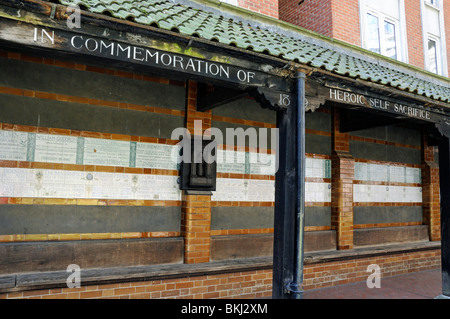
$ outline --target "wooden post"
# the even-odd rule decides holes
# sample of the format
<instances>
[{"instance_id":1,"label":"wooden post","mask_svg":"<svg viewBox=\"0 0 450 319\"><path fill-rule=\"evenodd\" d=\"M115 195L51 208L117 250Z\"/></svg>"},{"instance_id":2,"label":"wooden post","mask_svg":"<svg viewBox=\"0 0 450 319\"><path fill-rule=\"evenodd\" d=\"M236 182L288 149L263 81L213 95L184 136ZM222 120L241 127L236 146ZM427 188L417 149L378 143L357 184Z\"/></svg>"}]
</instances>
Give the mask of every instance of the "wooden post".
<instances>
[{"instance_id":1,"label":"wooden post","mask_svg":"<svg viewBox=\"0 0 450 319\"><path fill-rule=\"evenodd\" d=\"M439 147L439 161L440 185L441 207L441 263L442 275L442 291L444 296L450 298L450 139L445 136L440 140Z\"/></svg>"},{"instance_id":2,"label":"wooden post","mask_svg":"<svg viewBox=\"0 0 450 319\"><path fill-rule=\"evenodd\" d=\"M354 159L350 153L349 134L340 132L340 113L338 108L334 108L333 112L334 116L333 120L332 161L332 192L331 196L332 204L332 213L331 220L332 228L336 230L337 242L337 249L342 250L349 249L353 249L353 190L354 168Z\"/></svg>"},{"instance_id":3,"label":"wooden post","mask_svg":"<svg viewBox=\"0 0 450 319\"><path fill-rule=\"evenodd\" d=\"M275 193L274 244L273 281L273 288L272 299L301 299L303 294L302 280L303 276L303 251L304 217L304 187L305 183L304 166L305 152L304 148L305 132L304 122L305 78L304 74L297 74L297 98L296 103L292 103L285 111L277 111L277 126L279 130L279 166L276 174Z\"/></svg>"}]
</instances>

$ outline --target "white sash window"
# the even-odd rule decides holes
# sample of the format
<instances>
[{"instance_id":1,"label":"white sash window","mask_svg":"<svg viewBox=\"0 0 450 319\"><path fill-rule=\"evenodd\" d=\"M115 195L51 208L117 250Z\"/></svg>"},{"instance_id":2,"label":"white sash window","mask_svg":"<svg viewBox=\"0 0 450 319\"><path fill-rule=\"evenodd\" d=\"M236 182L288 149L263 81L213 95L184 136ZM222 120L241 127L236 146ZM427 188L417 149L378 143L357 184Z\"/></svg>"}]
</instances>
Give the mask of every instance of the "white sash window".
<instances>
[{"instance_id":1,"label":"white sash window","mask_svg":"<svg viewBox=\"0 0 450 319\"><path fill-rule=\"evenodd\" d=\"M436 0L424 0L421 5L422 13L423 38L424 40L424 57L426 70L441 75L448 76L446 56L446 52L443 19L442 1Z\"/></svg>"},{"instance_id":2,"label":"white sash window","mask_svg":"<svg viewBox=\"0 0 450 319\"><path fill-rule=\"evenodd\" d=\"M381 54L400 61L407 62L406 36L403 0L361 0L360 10L361 14L361 34L363 47L373 52Z\"/></svg>"}]
</instances>

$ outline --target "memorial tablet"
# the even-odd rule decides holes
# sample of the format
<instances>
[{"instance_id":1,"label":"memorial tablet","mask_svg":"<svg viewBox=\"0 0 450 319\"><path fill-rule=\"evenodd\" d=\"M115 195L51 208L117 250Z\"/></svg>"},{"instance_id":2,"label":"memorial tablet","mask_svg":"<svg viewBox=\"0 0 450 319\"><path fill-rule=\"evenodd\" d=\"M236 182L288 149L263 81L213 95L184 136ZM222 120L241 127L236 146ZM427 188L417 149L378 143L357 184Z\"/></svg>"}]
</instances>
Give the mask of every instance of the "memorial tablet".
<instances>
[{"instance_id":1,"label":"memorial tablet","mask_svg":"<svg viewBox=\"0 0 450 319\"><path fill-rule=\"evenodd\" d=\"M35 140L34 161L39 162L65 163L70 164L75 164L77 159L77 137L56 135L36 134Z\"/></svg>"},{"instance_id":2,"label":"memorial tablet","mask_svg":"<svg viewBox=\"0 0 450 319\"><path fill-rule=\"evenodd\" d=\"M21 161L26 161L27 157L28 133L22 132L7 131L1 130L0 133L0 143L2 146L0 149L0 159L4 160Z\"/></svg>"}]
</instances>

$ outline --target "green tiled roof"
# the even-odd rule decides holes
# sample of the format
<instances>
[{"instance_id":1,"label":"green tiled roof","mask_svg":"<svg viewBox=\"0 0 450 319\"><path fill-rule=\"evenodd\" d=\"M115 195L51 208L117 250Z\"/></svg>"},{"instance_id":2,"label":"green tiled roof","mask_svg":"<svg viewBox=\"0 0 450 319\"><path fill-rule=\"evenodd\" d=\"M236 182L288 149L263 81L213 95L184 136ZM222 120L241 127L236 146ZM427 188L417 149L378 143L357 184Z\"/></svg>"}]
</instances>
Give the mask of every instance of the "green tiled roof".
<instances>
[{"instance_id":1,"label":"green tiled roof","mask_svg":"<svg viewBox=\"0 0 450 319\"><path fill-rule=\"evenodd\" d=\"M265 54L327 70L337 74L373 82L389 86L437 100L450 102L450 81L441 77L434 82L418 75L424 73L415 69L411 71L403 71L398 68L388 66L390 62L376 63L377 59L366 59L334 50L328 46L320 44L320 35L317 41L308 41L301 33L288 35L275 32L269 28L248 22L243 22L237 17L233 19L222 15L179 3L174 0L58 0L65 5L76 4L92 13L107 14L120 19L131 19L139 24L156 26L162 29L175 31L187 36L194 36L232 46ZM428 73L425 78L429 78Z\"/></svg>"}]
</instances>

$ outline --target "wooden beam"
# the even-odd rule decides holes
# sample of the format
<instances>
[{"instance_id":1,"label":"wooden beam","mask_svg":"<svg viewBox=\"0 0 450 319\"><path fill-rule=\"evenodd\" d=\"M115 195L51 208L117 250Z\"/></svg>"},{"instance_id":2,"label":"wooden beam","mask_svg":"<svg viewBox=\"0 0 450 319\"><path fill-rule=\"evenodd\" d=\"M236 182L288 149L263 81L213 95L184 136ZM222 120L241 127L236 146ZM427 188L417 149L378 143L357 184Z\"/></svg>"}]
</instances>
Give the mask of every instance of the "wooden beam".
<instances>
[{"instance_id":1,"label":"wooden beam","mask_svg":"<svg viewBox=\"0 0 450 319\"><path fill-rule=\"evenodd\" d=\"M371 87L358 85L349 81L338 81L330 77L317 78L309 77L307 81L307 97L321 98L325 101L333 103L343 107L362 110L389 117L406 120L410 120L423 123L444 123L449 115L436 108L425 104L417 100L409 98L407 99L395 94L393 90L387 88L384 92L378 89L371 89Z\"/></svg>"},{"instance_id":2,"label":"wooden beam","mask_svg":"<svg viewBox=\"0 0 450 319\"><path fill-rule=\"evenodd\" d=\"M113 67L126 66L130 68L137 67L143 70L154 70L175 77L183 77L199 81L213 83L217 85L224 84L237 89L242 89L263 87L283 92L290 92L290 85L286 80L286 70L279 70L273 67L264 69L264 64L251 62L251 57L237 59L219 52L212 52L200 49L196 49L196 54L192 55L192 48L186 43L174 43L175 39L171 41L152 38L148 36L134 34L130 32L124 33L111 30L109 35L105 37L105 30L97 26L83 24L83 31L77 30L58 25L53 20L50 28L43 17L37 24L28 23L14 20L15 16L9 16L12 12L3 12L4 8L0 5L0 12L11 18L0 18L0 41L8 45L31 49L44 53L51 52L59 53L61 56L83 58L87 60L101 60L109 62ZM33 17L30 13L26 13L31 16L26 18L31 21ZM139 37L139 42L133 39ZM267 73L265 69L271 69Z\"/></svg>"},{"instance_id":3,"label":"wooden beam","mask_svg":"<svg viewBox=\"0 0 450 319\"><path fill-rule=\"evenodd\" d=\"M197 104L197 110L201 112L207 111L242 98L248 95L248 92L241 90L228 88L217 86L212 87L212 90L206 89L205 85L199 84L199 94Z\"/></svg>"},{"instance_id":4,"label":"wooden beam","mask_svg":"<svg viewBox=\"0 0 450 319\"><path fill-rule=\"evenodd\" d=\"M437 127L442 136L439 142L439 169L440 191L441 219L441 258L442 280L442 292L445 297L450 298L450 125L443 125Z\"/></svg>"},{"instance_id":5,"label":"wooden beam","mask_svg":"<svg viewBox=\"0 0 450 319\"><path fill-rule=\"evenodd\" d=\"M402 123L404 122L404 119L400 119L395 117L380 116L373 114L363 112L352 109L343 108L341 109L340 124L340 132L347 133L364 129L367 129L376 127L392 125Z\"/></svg>"}]
</instances>

